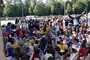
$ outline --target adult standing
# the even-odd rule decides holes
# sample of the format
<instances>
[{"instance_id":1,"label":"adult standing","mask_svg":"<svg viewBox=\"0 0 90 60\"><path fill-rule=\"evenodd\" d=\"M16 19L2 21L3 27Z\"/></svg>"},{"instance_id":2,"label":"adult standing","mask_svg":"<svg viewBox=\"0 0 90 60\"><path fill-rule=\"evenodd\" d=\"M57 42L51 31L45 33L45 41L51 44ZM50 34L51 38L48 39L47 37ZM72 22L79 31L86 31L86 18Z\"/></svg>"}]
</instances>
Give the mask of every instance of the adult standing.
<instances>
[{"instance_id":1,"label":"adult standing","mask_svg":"<svg viewBox=\"0 0 90 60\"><path fill-rule=\"evenodd\" d=\"M80 19L80 17L84 14L86 9L85 8L84 13L83 11L80 15L76 15L72 16L69 14L68 13L69 19L70 17L72 21L72 25L74 26L74 31L77 32L79 31Z\"/></svg>"},{"instance_id":2,"label":"adult standing","mask_svg":"<svg viewBox=\"0 0 90 60\"><path fill-rule=\"evenodd\" d=\"M80 49L79 50L79 54L80 60L85 60L88 55L88 50L86 49L86 45L84 44L82 44Z\"/></svg>"},{"instance_id":3,"label":"adult standing","mask_svg":"<svg viewBox=\"0 0 90 60\"><path fill-rule=\"evenodd\" d=\"M16 25L18 23L20 19L18 18L16 18L15 23Z\"/></svg>"}]
</instances>

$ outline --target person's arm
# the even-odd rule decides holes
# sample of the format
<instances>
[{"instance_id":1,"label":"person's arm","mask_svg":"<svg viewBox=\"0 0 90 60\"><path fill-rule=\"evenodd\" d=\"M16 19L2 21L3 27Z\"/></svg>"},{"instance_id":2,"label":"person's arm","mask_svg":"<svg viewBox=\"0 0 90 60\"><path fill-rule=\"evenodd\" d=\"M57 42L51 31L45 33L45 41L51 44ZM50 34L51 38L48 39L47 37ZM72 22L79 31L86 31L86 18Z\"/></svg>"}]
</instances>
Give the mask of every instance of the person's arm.
<instances>
[{"instance_id":1,"label":"person's arm","mask_svg":"<svg viewBox=\"0 0 90 60\"><path fill-rule=\"evenodd\" d=\"M69 16L68 14L69 18L73 19L74 17L73 18L70 14Z\"/></svg>"},{"instance_id":2,"label":"person's arm","mask_svg":"<svg viewBox=\"0 0 90 60\"><path fill-rule=\"evenodd\" d=\"M75 59L78 55L78 53L77 53L73 56L72 60L76 60Z\"/></svg>"},{"instance_id":3,"label":"person's arm","mask_svg":"<svg viewBox=\"0 0 90 60\"><path fill-rule=\"evenodd\" d=\"M34 52L33 52L29 60L32 60Z\"/></svg>"},{"instance_id":4,"label":"person's arm","mask_svg":"<svg viewBox=\"0 0 90 60\"><path fill-rule=\"evenodd\" d=\"M79 18L85 13L86 9L86 7L85 10L78 16L75 18Z\"/></svg>"},{"instance_id":5,"label":"person's arm","mask_svg":"<svg viewBox=\"0 0 90 60\"><path fill-rule=\"evenodd\" d=\"M69 16L69 18L73 19L74 17L73 18L70 14L69 15L65 9L65 13Z\"/></svg>"},{"instance_id":6,"label":"person's arm","mask_svg":"<svg viewBox=\"0 0 90 60\"><path fill-rule=\"evenodd\" d=\"M8 51L7 53L6 51L6 58L9 54Z\"/></svg>"},{"instance_id":7,"label":"person's arm","mask_svg":"<svg viewBox=\"0 0 90 60\"><path fill-rule=\"evenodd\" d=\"M75 18L80 18L85 12L83 12L78 16Z\"/></svg>"}]
</instances>

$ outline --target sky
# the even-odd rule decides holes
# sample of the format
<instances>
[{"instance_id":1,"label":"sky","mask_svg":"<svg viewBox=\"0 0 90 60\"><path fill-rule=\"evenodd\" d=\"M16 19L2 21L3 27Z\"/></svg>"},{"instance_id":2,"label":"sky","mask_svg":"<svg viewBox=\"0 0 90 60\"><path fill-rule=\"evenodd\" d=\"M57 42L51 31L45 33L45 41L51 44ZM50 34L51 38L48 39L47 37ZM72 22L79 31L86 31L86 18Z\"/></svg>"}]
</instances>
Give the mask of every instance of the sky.
<instances>
[{"instance_id":1,"label":"sky","mask_svg":"<svg viewBox=\"0 0 90 60\"><path fill-rule=\"evenodd\" d=\"M45 3L46 3L46 0L41 0ZM4 2L5 4L5 0L3 0ZM26 0L21 0L24 1ZM67 0L62 0L65 1ZM71 1L72 0L70 0L70 1Z\"/></svg>"},{"instance_id":2,"label":"sky","mask_svg":"<svg viewBox=\"0 0 90 60\"><path fill-rule=\"evenodd\" d=\"M43 0L44 4L46 1L47 0Z\"/></svg>"},{"instance_id":3,"label":"sky","mask_svg":"<svg viewBox=\"0 0 90 60\"><path fill-rule=\"evenodd\" d=\"M45 0L41 0L45 3L47 1ZM5 0L3 0L4 2L5 3L6 3ZM21 0L24 1L26 0Z\"/></svg>"}]
</instances>

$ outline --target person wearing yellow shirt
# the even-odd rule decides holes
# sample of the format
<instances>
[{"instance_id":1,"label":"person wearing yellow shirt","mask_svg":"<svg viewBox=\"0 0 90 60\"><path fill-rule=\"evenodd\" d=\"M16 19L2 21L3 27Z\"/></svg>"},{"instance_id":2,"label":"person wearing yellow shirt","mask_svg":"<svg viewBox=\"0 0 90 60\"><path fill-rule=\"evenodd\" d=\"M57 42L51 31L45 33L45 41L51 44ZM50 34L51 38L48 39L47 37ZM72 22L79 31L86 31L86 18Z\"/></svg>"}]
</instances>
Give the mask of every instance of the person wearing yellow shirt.
<instances>
[{"instance_id":1,"label":"person wearing yellow shirt","mask_svg":"<svg viewBox=\"0 0 90 60\"><path fill-rule=\"evenodd\" d=\"M32 45L34 45L36 40L38 39L35 37L32 39Z\"/></svg>"},{"instance_id":2,"label":"person wearing yellow shirt","mask_svg":"<svg viewBox=\"0 0 90 60\"><path fill-rule=\"evenodd\" d=\"M61 50L60 49L61 60L65 60L64 59L66 53L65 50L65 44L59 41L58 40L57 45Z\"/></svg>"},{"instance_id":3,"label":"person wearing yellow shirt","mask_svg":"<svg viewBox=\"0 0 90 60\"><path fill-rule=\"evenodd\" d=\"M29 46L30 44L29 39L27 39L26 38L25 45Z\"/></svg>"},{"instance_id":4,"label":"person wearing yellow shirt","mask_svg":"<svg viewBox=\"0 0 90 60\"><path fill-rule=\"evenodd\" d=\"M44 28L42 27L40 27L40 33L42 36L45 32L44 33Z\"/></svg>"},{"instance_id":5,"label":"person wearing yellow shirt","mask_svg":"<svg viewBox=\"0 0 90 60\"><path fill-rule=\"evenodd\" d=\"M61 52L65 52L65 44L63 44L63 43L58 41L57 44L57 45L61 50Z\"/></svg>"},{"instance_id":6,"label":"person wearing yellow shirt","mask_svg":"<svg viewBox=\"0 0 90 60\"><path fill-rule=\"evenodd\" d=\"M18 46L19 47L17 43L13 43L15 44L12 44L12 46L15 50Z\"/></svg>"},{"instance_id":7,"label":"person wearing yellow shirt","mask_svg":"<svg viewBox=\"0 0 90 60\"><path fill-rule=\"evenodd\" d=\"M46 31L49 31L50 28L47 24Z\"/></svg>"}]
</instances>

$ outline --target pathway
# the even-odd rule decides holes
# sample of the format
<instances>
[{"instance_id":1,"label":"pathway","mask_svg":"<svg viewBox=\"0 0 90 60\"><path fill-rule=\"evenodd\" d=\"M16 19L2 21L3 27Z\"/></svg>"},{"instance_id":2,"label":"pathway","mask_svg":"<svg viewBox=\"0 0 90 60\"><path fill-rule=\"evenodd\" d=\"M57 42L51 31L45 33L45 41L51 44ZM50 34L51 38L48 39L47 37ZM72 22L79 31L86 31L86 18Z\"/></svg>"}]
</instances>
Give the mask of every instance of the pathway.
<instances>
[{"instance_id":1,"label":"pathway","mask_svg":"<svg viewBox=\"0 0 90 60\"><path fill-rule=\"evenodd\" d=\"M2 38L2 34L1 27L0 25L0 60L5 60L4 49Z\"/></svg>"}]
</instances>

